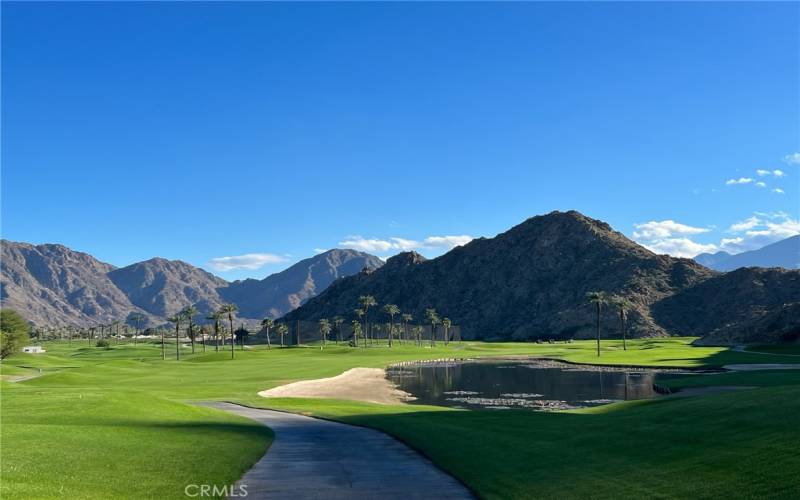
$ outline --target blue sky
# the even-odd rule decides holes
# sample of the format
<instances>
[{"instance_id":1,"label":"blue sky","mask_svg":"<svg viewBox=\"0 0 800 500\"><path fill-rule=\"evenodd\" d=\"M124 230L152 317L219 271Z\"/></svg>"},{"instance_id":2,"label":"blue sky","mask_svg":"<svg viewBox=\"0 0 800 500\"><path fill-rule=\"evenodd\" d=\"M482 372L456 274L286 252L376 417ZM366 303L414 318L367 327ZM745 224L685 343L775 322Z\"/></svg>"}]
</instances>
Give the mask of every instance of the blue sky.
<instances>
[{"instance_id":1,"label":"blue sky","mask_svg":"<svg viewBox=\"0 0 800 500\"><path fill-rule=\"evenodd\" d=\"M2 3L2 236L35 243L58 242L119 266L156 256L182 259L230 279L265 276L322 249L349 245L385 256L413 247L432 257L471 237L492 236L533 215L572 208L599 219L656 250L682 256L719 248L737 252L797 233L800 168L800 6L796 3L564 3L560 4L280 3Z\"/></svg>"}]
</instances>

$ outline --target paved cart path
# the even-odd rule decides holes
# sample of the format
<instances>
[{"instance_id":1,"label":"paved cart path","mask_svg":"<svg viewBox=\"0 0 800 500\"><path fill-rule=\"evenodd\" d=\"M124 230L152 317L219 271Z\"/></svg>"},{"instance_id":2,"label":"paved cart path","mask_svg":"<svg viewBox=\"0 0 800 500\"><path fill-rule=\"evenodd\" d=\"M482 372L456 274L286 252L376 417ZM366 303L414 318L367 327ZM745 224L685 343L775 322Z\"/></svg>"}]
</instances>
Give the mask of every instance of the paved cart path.
<instances>
[{"instance_id":1,"label":"paved cart path","mask_svg":"<svg viewBox=\"0 0 800 500\"><path fill-rule=\"evenodd\" d=\"M424 457L393 438L379 431L283 412L249 408L229 403L215 402L202 405L223 410L261 422L275 431L275 439L268 451L240 480L236 485L247 485L248 499L471 499L473 495L457 480L440 470Z\"/></svg>"}]
</instances>

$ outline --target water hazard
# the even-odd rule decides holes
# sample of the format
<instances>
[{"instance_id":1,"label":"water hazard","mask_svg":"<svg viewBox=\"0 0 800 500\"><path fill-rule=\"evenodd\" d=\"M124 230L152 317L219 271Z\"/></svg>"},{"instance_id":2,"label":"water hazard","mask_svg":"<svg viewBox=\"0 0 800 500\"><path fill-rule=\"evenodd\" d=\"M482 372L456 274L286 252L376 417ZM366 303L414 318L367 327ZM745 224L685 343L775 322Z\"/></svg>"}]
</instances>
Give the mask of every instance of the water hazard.
<instances>
[{"instance_id":1,"label":"water hazard","mask_svg":"<svg viewBox=\"0 0 800 500\"><path fill-rule=\"evenodd\" d=\"M653 398L657 395L653 385L663 378L676 375L675 371L664 373L657 370L579 366L541 360L509 361L475 361L436 363L423 363L390 368L386 371L388 379L416 398L410 403L477 409L506 409L555 410L595 406L625 400Z\"/></svg>"}]
</instances>

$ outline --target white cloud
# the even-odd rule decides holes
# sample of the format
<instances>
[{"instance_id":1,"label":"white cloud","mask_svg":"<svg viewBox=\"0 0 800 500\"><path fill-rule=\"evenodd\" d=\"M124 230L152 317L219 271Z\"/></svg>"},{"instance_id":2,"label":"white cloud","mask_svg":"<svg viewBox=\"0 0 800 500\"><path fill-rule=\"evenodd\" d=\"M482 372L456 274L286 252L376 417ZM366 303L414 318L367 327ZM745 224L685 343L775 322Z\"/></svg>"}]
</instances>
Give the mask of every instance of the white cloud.
<instances>
[{"instance_id":1,"label":"white cloud","mask_svg":"<svg viewBox=\"0 0 800 500\"><path fill-rule=\"evenodd\" d=\"M420 243L416 241L397 237L392 237L391 240L393 243L393 248L403 251L408 251L416 249L421 247Z\"/></svg>"},{"instance_id":2,"label":"white cloud","mask_svg":"<svg viewBox=\"0 0 800 500\"><path fill-rule=\"evenodd\" d=\"M731 225L728 231L736 236L732 238L722 239L720 245L721 249L734 253L756 249L800 233L800 222L784 212L776 212L774 213L757 213L745 220Z\"/></svg>"},{"instance_id":3,"label":"white cloud","mask_svg":"<svg viewBox=\"0 0 800 500\"><path fill-rule=\"evenodd\" d=\"M421 241L414 240L398 237L393 237L386 239L369 239L358 236L350 236L339 242L340 247L356 249L367 252L380 253L386 253L392 251L405 251L431 249L429 250L442 249L449 250L457 246L464 245L474 238L467 235L447 235L445 236L430 236Z\"/></svg>"},{"instance_id":4,"label":"white cloud","mask_svg":"<svg viewBox=\"0 0 800 500\"><path fill-rule=\"evenodd\" d=\"M725 184L727 185L748 184L753 182L752 178L745 177L741 177L737 179L731 179L727 180Z\"/></svg>"},{"instance_id":5,"label":"white cloud","mask_svg":"<svg viewBox=\"0 0 800 500\"><path fill-rule=\"evenodd\" d=\"M753 228L761 224L761 219L756 216L752 216L743 221L737 222L730 226L729 231L736 233L745 231Z\"/></svg>"},{"instance_id":6,"label":"white cloud","mask_svg":"<svg viewBox=\"0 0 800 500\"><path fill-rule=\"evenodd\" d=\"M800 152L797 152L792 154L786 155L783 159L783 161L788 164L795 164L800 165Z\"/></svg>"},{"instance_id":7,"label":"white cloud","mask_svg":"<svg viewBox=\"0 0 800 500\"><path fill-rule=\"evenodd\" d=\"M686 236L695 235L710 232L708 228L697 227L679 223L672 220L665 220L661 221L650 221L645 223L635 224L634 238L651 251L661 254L667 254L678 257L691 257L704 252L712 252L717 249L716 245L697 243Z\"/></svg>"},{"instance_id":8,"label":"white cloud","mask_svg":"<svg viewBox=\"0 0 800 500\"><path fill-rule=\"evenodd\" d=\"M651 221L634 225L635 229L633 234L634 238L646 240L651 240L671 237L674 235L691 235L703 233L710 231L706 228L695 227L679 223L672 220L665 220L663 221Z\"/></svg>"},{"instance_id":9,"label":"white cloud","mask_svg":"<svg viewBox=\"0 0 800 500\"><path fill-rule=\"evenodd\" d=\"M272 264L283 263L289 261L286 257L268 253L253 253L235 256L229 256L213 258L209 261L208 266L215 271L224 272L241 269L253 270L258 269L268 264Z\"/></svg>"},{"instance_id":10,"label":"white cloud","mask_svg":"<svg viewBox=\"0 0 800 500\"><path fill-rule=\"evenodd\" d=\"M342 241L339 242L339 246L367 252L387 252L394 248L394 243L386 240L372 239L366 239L360 236L351 236Z\"/></svg>"},{"instance_id":11,"label":"white cloud","mask_svg":"<svg viewBox=\"0 0 800 500\"><path fill-rule=\"evenodd\" d=\"M775 177L781 177L785 176L785 172L781 171L783 170L775 169L777 170L773 170L772 173Z\"/></svg>"},{"instance_id":12,"label":"white cloud","mask_svg":"<svg viewBox=\"0 0 800 500\"><path fill-rule=\"evenodd\" d=\"M767 176L771 174L772 173L768 170L764 169L757 169L756 172L758 176Z\"/></svg>"},{"instance_id":13,"label":"white cloud","mask_svg":"<svg viewBox=\"0 0 800 500\"><path fill-rule=\"evenodd\" d=\"M457 246L462 246L473 240L474 238L468 235L451 235L449 236L433 236L429 237L424 240L425 246L430 247L439 247L451 249Z\"/></svg>"},{"instance_id":14,"label":"white cloud","mask_svg":"<svg viewBox=\"0 0 800 500\"><path fill-rule=\"evenodd\" d=\"M691 236L709 232L711 229L684 225L671 220L649 222L635 225L633 236L636 241L653 252L678 257L693 257L700 253L723 250L733 254L755 249L800 233L800 221L793 218L788 213L779 211L770 213L758 212L743 220L731 224L726 231L730 236L721 239L719 244L698 242L693 240Z\"/></svg>"},{"instance_id":15,"label":"white cloud","mask_svg":"<svg viewBox=\"0 0 800 500\"><path fill-rule=\"evenodd\" d=\"M713 244L706 244L698 243L688 238L667 238L644 244L642 245L655 253L662 254L666 254L677 257L693 257L701 253L717 251L717 246Z\"/></svg>"},{"instance_id":16,"label":"white cloud","mask_svg":"<svg viewBox=\"0 0 800 500\"><path fill-rule=\"evenodd\" d=\"M327 252L330 249L320 248L315 248L314 251L315 255Z\"/></svg>"},{"instance_id":17,"label":"white cloud","mask_svg":"<svg viewBox=\"0 0 800 500\"><path fill-rule=\"evenodd\" d=\"M783 194L785 193L783 189L779 188L776 188L772 189L772 192L778 194Z\"/></svg>"},{"instance_id":18,"label":"white cloud","mask_svg":"<svg viewBox=\"0 0 800 500\"><path fill-rule=\"evenodd\" d=\"M765 183L761 181L755 183L755 186L762 188L764 188L766 187L766 183Z\"/></svg>"}]
</instances>

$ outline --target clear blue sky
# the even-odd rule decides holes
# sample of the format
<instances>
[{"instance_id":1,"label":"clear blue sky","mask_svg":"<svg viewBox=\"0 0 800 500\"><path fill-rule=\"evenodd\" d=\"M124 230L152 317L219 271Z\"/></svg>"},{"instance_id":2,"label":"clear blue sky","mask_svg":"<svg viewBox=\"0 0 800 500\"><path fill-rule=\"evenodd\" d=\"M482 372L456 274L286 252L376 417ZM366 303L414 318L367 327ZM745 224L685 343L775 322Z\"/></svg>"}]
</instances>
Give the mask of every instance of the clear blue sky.
<instances>
[{"instance_id":1,"label":"clear blue sky","mask_svg":"<svg viewBox=\"0 0 800 500\"><path fill-rule=\"evenodd\" d=\"M58 242L120 266L155 256L182 259L228 278L263 277L319 250L345 245L372 249L383 257L412 246L435 256L462 236L492 236L533 215L572 208L603 220L654 249L683 255L722 248L736 252L797 232L800 167L800 6L796 3L553 4L287 3L2 3L2 236L35 243ZM212 267L212 258L260 255L220 261Z\"/></svg>"}]
</instances>

